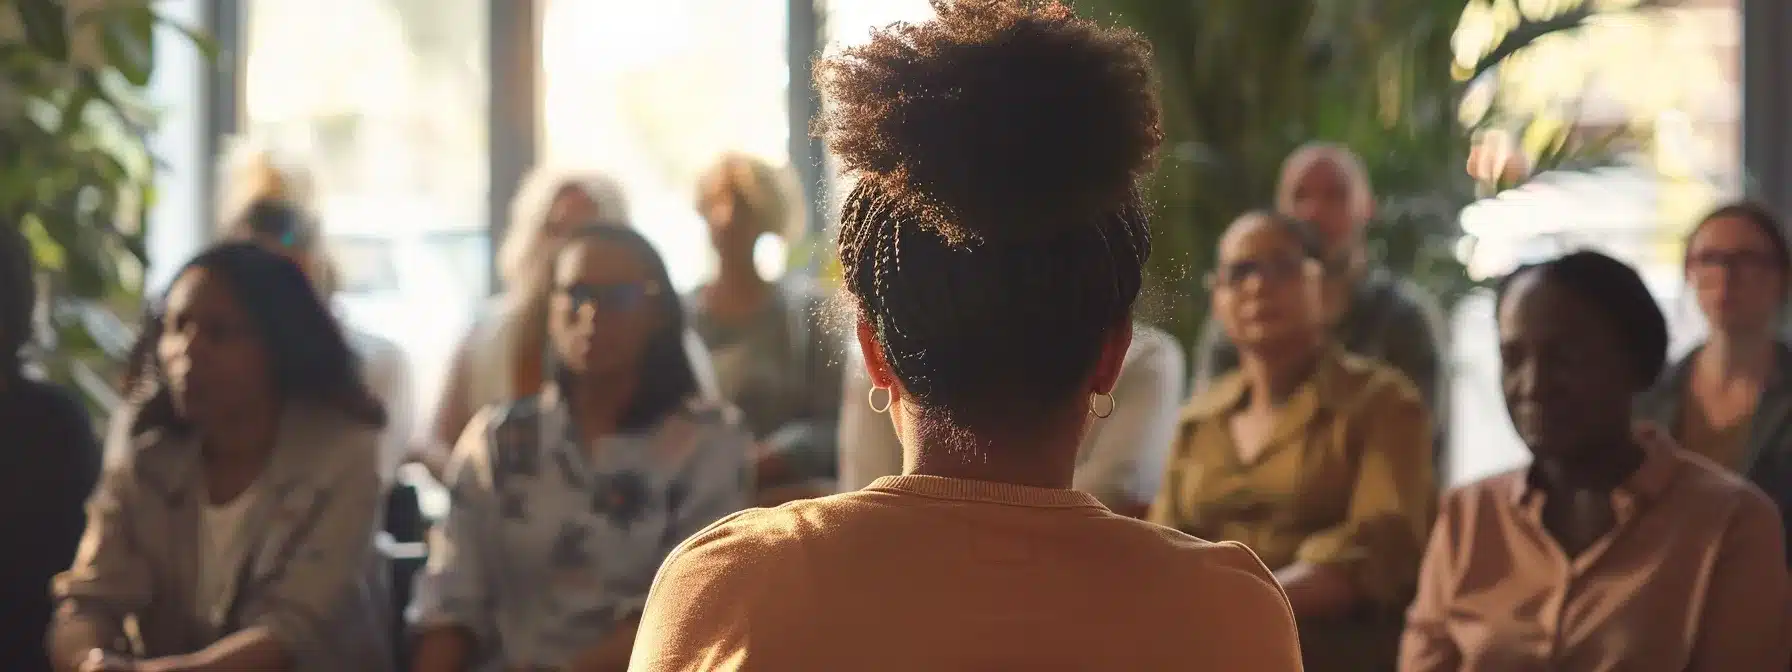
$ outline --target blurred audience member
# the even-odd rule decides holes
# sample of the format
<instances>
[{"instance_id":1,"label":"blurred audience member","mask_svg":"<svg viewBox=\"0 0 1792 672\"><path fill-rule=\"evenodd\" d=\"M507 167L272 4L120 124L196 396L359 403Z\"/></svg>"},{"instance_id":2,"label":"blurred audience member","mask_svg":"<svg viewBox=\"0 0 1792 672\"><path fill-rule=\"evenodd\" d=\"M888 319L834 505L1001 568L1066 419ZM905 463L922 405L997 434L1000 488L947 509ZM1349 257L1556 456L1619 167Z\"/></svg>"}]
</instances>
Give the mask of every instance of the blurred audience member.
<instances>
[{"instance_id":1,"label":"blurred audience member","mask_svg":"<svg viewBox=\"0 0 1792 672\"><path fill-rule=\"evenodd\" d=\"M0 225L0 433L6 437L0 441L0 538L13 541L0 557L0 671L45 672L52 669L42 647L52 608L48 588L52 576L70 565L85 521L82 505L99 476L101 456L87 411L77 399L57 387L27 377L22 366L22 349L32 340L34 308L37 298L31 249L11 221Z\"/></svg>"},{"instance_id":2,"label":"blurred audience member","mask_svg":"<svg viewBox=\"0 0 1792 672\"><path fill-rule=\"evenodd\" d=\"M454 445L474 414L482 408L538 394L549 380L547 317L553 261L563 243L578 230L591 224L627 221L629 207L620 183L607 175L538 168L523 180L511 205L510 223L496 255L502 294L477 317L454 356L436 406L431 441L421 458L439 478L448 458L448 448ZM701 390L712 399L718 396L707 351L696 334L687 332L683 338Z\"/></svg>"},{"instance_id":3,"label":"blurred audience member","mask_svg":"<svg viewBox=\"0 0 1792 672\"><path fill-rule=\"evenodd\" d=\"M1323 266L1328 279L1328 310L1335 312L1331 327L1335 341L1352 354L1393 365L1416 385L1439 433L1446 428L1447 399L1446 332L1438 302L1413 283L1373 264L1368 258L1365 230L1374 214L1375 200L1366 169L1358 156L1343 146L1314 142L1294 151L1283 164L1277 190L1277 211L1317 227L1324 246ZM1216 316L1210 316L1196 353L1196 381L1193 388L1198 393L1240 365L1239 351Z\"/></svg>"},{"instance_id":4,"label":"blurred audience member","mask_svg":"<svg viewBox=\"0 0 1792 672\"><path fill-rule=\"evenodd\" d=\"M239 146L224 165L230 178L220 210L223 240L255 243L292 261L303 270L327 304L333 297L336 289L335 268L329 255L323 231L311 208L305 173L297 168L279 165L271 152L248 145ZM392 483L398 468L410 454L414 435L414 397L410 364L396 343L345 323L341 328L361 362L364 377L388 413L380 444L380 471L385 482Z\"/></svg>"},{"instance_id":5,"label":"blurred audience member","mask_svg":"<svg viewBox=\"0 0 1792 672\"><path fill-rule=\"evenodd\" d=\"M1785 670L1792 662L1792 639L1788 639L1788 579L1778 511L1760 491L1703 458L1678 449L1673 439L1650 423L1633 423L1633 399L1662 372L1668 340L1666 323L1642 278L1625 264L1596 252L1576 252L1555 260L1521 268L1499 283L1496 305L1504 390L1511 421L1535 458L1531 465L1457 489L1446 497L1423 564L1418 596L1410 609L1400 665L1405 672L1498 671L1529 669L1722 672Z\"/></svg>"},{"instance_id":6,"label":"blurred audience member","mask_svg":"<svg viewBox=\"0 0 1792 672\"><path fill-rule=\"evenodd\" d=\"M1164 466L1174 435L1186 377L1183 352L1171 335L1142 323L1133 324L1133 336L1112 395L1127 401L1097 415L1078 449L1073 488L1095 495L1110 510L1132 517L1143 517L1161 486ZM840 492L864 489L879 478L905 473L903 448L889 419L873 411L867 400L874 390L861 358L854 356L848 368L840 412Z\"/></svg>"},{"instance_id":7,"label":"blurred audience member","mask_svg":"<svg viewBox=\"0 0 1792 672\"><path fill-rule=\"evenodd\" d=\"M755 245L765 236L783 236L801 232L801 208L794 208L789 177L759 159L740 154L726 154L701 179L697 205L707 224L718 262L717 276L697 289L690 299L693 327L710 351L722 397L741 410L746 425L768 450L759 458L756 472L762 494L779 489L793 496L823 494L811 487L816 481L836 479L836 430L842 379L840 341L822 321L827 302L821 291L792 276L776 284L761 277L754 260Z\"/></svg>"},{"instance_id":8,"label":"blurred audience member","mask_svg":"<svg viewBox=\"0 0 1792 672\"><path fill-rule=\"evenodd\" d=\"M156 355L140 360L124 438L88 505L87 528L73 566L53 582L59 604L50 641L56 664L68 670L283 670L324 672L389 669L393 661L384 620L388 599L373 543L381 492L376 450L385 412L363 382L351 349L317 293L297 265L256 245L237 243L207 249L180 271L140 337Z\"/></svg>"},{"instance_id":9,"label":"blurred audience member","mask_svg":"<svg viewBox=\"0 0 1792 672\"><path fill-rule=\"evenodd\" d=\"M1780 223L1763 205L1736 203L1720 207L1704 218L1687 236L1684 266L1686 279L1710 328L1706 342L1670 368L1639 401L1640 413L1671 433L1681 446L1745 476L1776 501L1783 517L1792 505L1792 348L1777 336L1792 280L1792 254Z\"/></svg>"},{"instance_id":10,"label":"blurred audience member","mask_svg":"<svg viewBox=\"0 0 1792 672\"><path fill-rule=\"evenodd\" d=\"M1151 240L1139 183L1162 137L1148 43L1136 33L1099 26L1055 2L940 2L934 19L893 25L817 65L828 145L857 183L845 199L837 246L875 411L888 411L909 457L907 474L880 478L864 490L742 512L697 534L666 559L645 611L631 669L637 672L720 670L1299 670L1298 643L1286 599L1263 564L1236 542L1211 543L1115 514L1089 494L1070 489L1090 418L1131 402L1112 396L1133 334L1132 314Z\"/></svg>"},{"instance_id":11,"label":"blurred audience member","mask_svg":"<svg viewBox=\"0 0 1792 672\"><path fill-rule=\"evenodd\" d=\"M430 563L419 578L414 609L419 637L414 668L419 672L475 670L624 670L641 610L657 568L674 546L716 520L747 505L749 436L726 410L701 396L682 340L684 315L660 256L633 228L605 225L570 234L551 263L551 295L544 318L553 350L553 374L541 393L480 411L462 436L447 475L452 505L433 542Z\"/></svg>"},{"instance_id":12,"label":"blurred audience member","mask_svg":"<svg viewBox=\"0 0 1792 672\"><path fill-rule=\"evenodd\" d=\"M1394 367L1345 353L1328 328L1323 291L1323 242L1312 226L1280 215L1258 212L1239 217L1220 240L1217 269L1210 277L1213 312L1242 356L1241 368L1223 376L1189 402L1150 520L1200 537L1243 541L1277 574L1301 623L1304 658L1309 670L1383 669L1396 658L1399 613L1410 600L1435 501L1430 424L1424 404L1411 383Z\"/></svg>"}]
</instances>

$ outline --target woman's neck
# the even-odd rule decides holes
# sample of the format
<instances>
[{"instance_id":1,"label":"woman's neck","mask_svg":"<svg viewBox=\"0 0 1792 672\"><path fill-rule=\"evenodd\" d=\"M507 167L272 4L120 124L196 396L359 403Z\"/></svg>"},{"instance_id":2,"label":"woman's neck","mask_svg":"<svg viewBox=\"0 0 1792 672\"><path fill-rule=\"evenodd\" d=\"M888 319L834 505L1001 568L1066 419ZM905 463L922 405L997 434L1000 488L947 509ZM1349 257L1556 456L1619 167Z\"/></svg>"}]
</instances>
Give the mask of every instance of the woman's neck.
<instances>
[{"instance_id":1,"label":"woman's neck","mask_svg":"<svg viewBox=\"0 0 1792 672\"><path fill-rule=\"evenodd\" d=\"M1258 408L1279 407L1301 387L1316 371L1325 349L1323 337L1317 336L1283 348L1267 349L1241 354L1241 368L1252 391L1250 405Z\"/></svg>"},{"instance_id":2,"label":"woman's neck","mask_svg":"<svg viewBox=\"0 0 1792 672\"><path fill-rule=\"evenodd\" d=\"M1053 415L1064 416L1062 420L1037 423L1026 429L968 431L945 422L922 420L915 422L903 443L907 467L903 473L1058 489L1070 489L1073 483L1076 459L1083 436L1086 418L1066 412Z\"/></svg>"},{"instance_id":3,"label":"woman's neck","mask_svg":"<svg viewBox=\"0 0 1792 672\"><path fill-rule=\"evenodd\" d=\"M1765 379L1776 367L1775 362L1777 347L1773 333L1769 329L1742 333L1713 331L1694 362L1694 374L1697 379L1708 382L1741 381L1757 381Z\"/></svg>"},{"instance_id":4,"label":"woman's neck","mask_svg":"<svg viewBox=\"0 0 1792 672\"><path fill-rule=\"evenodd\" d=\"M594 440L614 432L634 395L638 379L634 372L570 378L566 393L568 406L573 418L575 427L585 440Z\"/></svg>"},{"instance_id":5,"label":"woman's neck","mask_svg":"<svg viewBox=\"0 0 1792 672\"><path fill-rule=\"evenodd\" d=\"M280 404L261 404L261 408L235 414L231 417L212 422L200 428L202 453L206 464L213 470L228 473L258 472L273 452L278 436Z\"/></svg>"},{"instance_id":6,"label":"woman's neck","mask_svg":"<svg viewBox=\"0 0 1792 672\"><path fill-rule=\"evenodd\" d=\"M1626 436L1593 442L1563 457L1539 458L1535 464L1541 487L1547 492L1557 494L1576 492L1608 492L1626 481L1643 463L1646 454L1633 436Z\"/></svg>"},{"instance_id":7,"label":"woman's neck","mask_svg":"<svg viewBox=\"0 0 1792 672\"><path fill-rule=\"evenodd\" d=\"M753 292L764 288L767 283L761 276L754 261L751 248L744 250L735 250L719 256L717 275L711 286L720 292L740 294Z\"/></svg>"}]
</instances>

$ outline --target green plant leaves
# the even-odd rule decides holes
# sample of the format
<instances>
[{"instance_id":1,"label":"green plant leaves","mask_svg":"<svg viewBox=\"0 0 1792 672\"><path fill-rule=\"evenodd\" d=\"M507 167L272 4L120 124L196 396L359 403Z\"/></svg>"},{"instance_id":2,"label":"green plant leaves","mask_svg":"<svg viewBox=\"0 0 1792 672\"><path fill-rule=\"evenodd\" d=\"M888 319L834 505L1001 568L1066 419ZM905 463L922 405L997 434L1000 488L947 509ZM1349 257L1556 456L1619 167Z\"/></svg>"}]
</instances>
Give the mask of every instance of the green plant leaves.
<instances>
[{"instance_id":1,"label":"green plant leaves","mask_svg":"<svg viewBox=\"0 0 1792 672\"><path fill-rule=\"evenodd\" d=\"M158 23L158 17L147 4L126 3L107 5L84 14L77 20L77 26L97 24L108 65L115 69L125 80L138 87L147 86L154 68L154 29Z\"/></svg>"},{"instance_id":2,"label":"green plant leaves","mask_svg":"<svg viewBox=\"0 0 1792 672\"><path fill-rule=\"evenodd\" d=\"M1476 43L1467 66L1457 65L1458 29L1465 11L1489 11L1490 3L1464 0L1075 0L1080 10L1139 30L1155 46L1167 144L1152 185L1154 249L1142 317L1165 327L1190 344L1208 307L1199 281L1210 266L1217 238L1231 219L1247 210L1271 206L1281 160L1300 144L1314 140L1340 142L1362 154L1379 198L1378 216L1368 231L1370 252L1377 260L1411 276L1448 305L1473 286L1455 255L1458 211L1476 198L1477 183L1465 171L1472 129L1460 120L1468 74L1484 72L1542 35L1577 26L1591 6L1569 1L1536 17L1512 14L1504 30L1487 33L1488 44ZM1583 148L1542 142L1566 160ZM1499 119L1500 114L1481 111L1476 118Z\"/></svg>"},{"instance_id":3,"label":"green plant leaves","mask_svg":"<svg viewBox=\"0 0 1792 672\"><path fill-rule=\"evenodd\" d=\"M114 0L71 19L66 4L57 0L10 0L24 27L25 39L0 45L0 102L0 154L9 158L0 164L0 224L20 227L38 264L46 301L39 309L48 326L29 353L35 367L83 391L98 412L117 398L108 387L117 379L132 333L124 314L134 320L140 310L145 250L142 217L153 195L153 166L144 140L154 118L140 96L155 71L155 27L164 21L146 0ZM105 58L72 54L71 40L82 43L92 34ZM193 38L208 54L216 52L210 42L181 26L169 24Z\"/></svg>"},{"instance_id":4,"label":"green plant leaves","mask_svg":"<svg viewBox=\"0 0 1792 672\"><path fill-rule=\"evenodd\" d=\"M61 60L68 58L70 53L68 23L63 3L58 0L12 0L12 4L24 27L26 39L33 49L50 58Z\"/></svg>"}]
</instances>

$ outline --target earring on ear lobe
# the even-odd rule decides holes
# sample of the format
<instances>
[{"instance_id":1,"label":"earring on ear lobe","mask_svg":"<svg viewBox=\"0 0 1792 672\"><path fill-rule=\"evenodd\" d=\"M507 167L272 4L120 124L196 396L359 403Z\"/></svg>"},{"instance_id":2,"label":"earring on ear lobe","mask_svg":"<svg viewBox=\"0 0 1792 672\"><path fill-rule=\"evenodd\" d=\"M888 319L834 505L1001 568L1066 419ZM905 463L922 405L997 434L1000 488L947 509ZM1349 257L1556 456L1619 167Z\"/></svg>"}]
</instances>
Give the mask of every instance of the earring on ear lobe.
<instances>
[{"instance_id":1,"label":"earring on ear lobe","mask_svg":"<svg viewBox=\"0 0 1792 672\"><path fill-rule=\"evenodd\" d=\"M893 395L888 388L874 386L868 392L868 403L871 409L876 413L880 414L885 413L889 409L893 402ZM877 392L882 391L885 393L883 404L882 402L881 406L877 400Z\"/></svg>"},{"instance_id":2,"label":"earring on ear lobe","mask_svg":"<svg viewBox=\"0 0 1792 672\"><path fill-rule=\"evenodd\" d=\"M1095 417L1100 418L1109 418L1116 408L1116 402L1111 393L1091 393L1089 401L1089 413ZM1102 399L1106 399L1105 405L1097 402Z\"/></svg>"}]
</instances>

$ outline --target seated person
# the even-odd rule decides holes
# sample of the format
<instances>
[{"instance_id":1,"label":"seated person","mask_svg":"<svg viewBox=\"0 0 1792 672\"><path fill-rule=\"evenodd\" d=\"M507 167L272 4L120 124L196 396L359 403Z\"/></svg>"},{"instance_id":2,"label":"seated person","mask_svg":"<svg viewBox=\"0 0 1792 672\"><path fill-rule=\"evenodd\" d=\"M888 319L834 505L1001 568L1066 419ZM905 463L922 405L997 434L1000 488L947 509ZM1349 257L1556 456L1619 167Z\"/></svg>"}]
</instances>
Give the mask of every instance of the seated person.
<instances>
[{"instance_id":1,"label":"seated person","mask_svg":"<svg viewBox=\"0 0 1792 672\"><path fill-rule=\"evenodd\" d=\"M538 669L621 670L626 666L639 614L656 570L674 546L716 520L746 506L750 439L728 410L703 399L682 338L684 314L660 256L638 232L623 225L597 225L573 234L556 253L547 317L554 365L559 370L543 393L482 410L461 437L447 473L452 505L431 546L432 554L416 585L414 670L419 672Z\"/></svg>"},{"instance_id":2,"label":"seated person","mask_svg":"<svg viewBox=\"0 0 1792 672\"><path fill-rule=\"evenodd\" d=\"M1724 205L1705 217L1687 236L1683 265L1685 279L1710 330L1705 341L1669 369L1638 401L1638 412L1670 433L1680 445L1742 475L1776 501L1784 523L1792 504L1792 346L1779 335L1792 287L1792 250L1780 221L1762 205L1744 202Z\"/></svg>"},{"instance_id":3,"label":"seated person","mask_svg":"<svg viewBox=\"0 0 1792 672\"><path fill-rule=\"evenodd\" d=\"M1669 337L1664 319L1643 280L1628 266L1603 254L1582 251L1518 270L1501 281L1495 296L1504 392L1512 422L1534 457L1532 465L1464 486L1446 496L1423 563L1417 597L1409 611L1399 667L1403 672L1497 672L1532 669L1717 672L1785 670L1792 664L1792 641L1787 631L1788 583L1778 512L1766 495L1722 467L1676 447L1671 437L1650 423L1633 423L1632 401L1662 370Z\"/></svg>"},{"instance_id":4,"label":"seated person","mask_svg":"<svg viewBox=\"0 0 1792 672\"><path fill-rule=\"evenodd\" d=\"M697 207L706 222L718 263L718 273L689 295L692 328L709 350L722 398L741 410L743 423L766 448L757 461L755 472L762 504L772 505L795 498L827 494L837 476L835 442L842 379L840 339L823 322L827 295L792 278L776 281L762 278L754 262L755 245L763 238L784 236L801 230L801 209L793 204L788 175L759 159L734 152L721 157L700 180Z\"/></svg>"},{"instance_id":5,"label":"seated person","mask_svg":"<svg viewBox=\"0 0 1792 672\"><path fill-rule=\"evenodd\" d=\"M88 505L87 529L75 561L52 585L59 604L50 640L53 662L62 670L376 672L392 668L385 569L374 548L382 492L378 447L385 413L357 368L350 345L299 266L252 243L230 243L205 251L182 269L144 327L138 352L148 352L128 378L136 384L112 456Z\"/></svg>"},{"instance_id":6,"label":"seated person","mask_svg":"<svg viewBox=\"0 0 1792 672\"><path fill-rule=\"evenodd\" d=\"M1307 669L1354 669L1392 664L1399 635L1398 616L1410 598L1435 499L1430 426L1424 404L1412 383L1393 367L1346 353L1335 341L1326 318L1321 240L1309 225L1274 213L1254 212L1237 219L1221 239L1217 269L1210 278L1214 313L1240 351L1242 367L1222 377L1188 404L1150 520L1200 537L1243 541L1276 572L1300 621Z\"/></svg>"},{"instance_id":7,"label":"seated person","mask_svg":"<svg viewBox=\"0 0 1792 672\"><path fill-rule=\"evenodd\" d=\"M1173 438L1183 394L1184 360L1181 349L1171 335L1142 323L1133 324L1133 341L1126 355L1113 396L1126 401L1098 414L1079 447L1073 488L1095 495L1109 510L1133 517L1143 517L1161 484L1165 458ZM888 418L874 412L867 399L876 393L862 363L857 357L848 369L840 414L840 492L862 489L881 477L904 473L904 458L901 444Z\"/></svg>"},{"instance_id":8,"label":"seated person","mask_svg":"<svg viewBox=\"0 0 1792 672\"><path fill-rule=\"evenodd\" d=\"M904 475L883 477L861 490L737 513L693 536L667 558L648 598L630 669L636 672L735 670L891 672L997 670L1222 670L1292 672L1302 668L1288 600L1261 562L1238 542L1210 542L1111 512L1089 493L1073 490L1078 453L1093 418L1128 402L1112 397L1129 344L1151 236L1140 185L1162 136L1148 43L1136 33L1102 26L1055 2L967 1L935 3L936 17L878 30L869 42L820 61L828 143L857 183L844 201L837 247L874 410L887 412L907 456Z\"/></svg>"}]
</instances>

